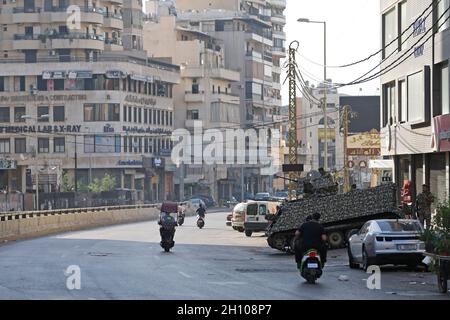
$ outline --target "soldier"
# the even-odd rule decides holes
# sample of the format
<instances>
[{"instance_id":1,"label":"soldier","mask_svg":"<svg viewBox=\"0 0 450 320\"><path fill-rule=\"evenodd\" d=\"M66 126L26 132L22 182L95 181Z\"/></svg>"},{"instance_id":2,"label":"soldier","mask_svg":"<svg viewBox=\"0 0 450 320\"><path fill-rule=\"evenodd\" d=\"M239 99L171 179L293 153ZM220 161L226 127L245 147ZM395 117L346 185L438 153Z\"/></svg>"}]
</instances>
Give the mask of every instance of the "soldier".
<instances>
[{"instance_id":1,"label":"soldier","mask_svg":"<svg viewBox=\"0 0 450 320\"><path fill-rule=\"evenodd\" d=\"M423 189L422 193L421 193L417 196L416 205L417 215L422 225L424 226L424 222L426 222L426 226L428 229L431 225L431 204L434 203L434 197L430 191L429 190L429 186L424 184L422 187Z\"/></svg>"}]
</instances>

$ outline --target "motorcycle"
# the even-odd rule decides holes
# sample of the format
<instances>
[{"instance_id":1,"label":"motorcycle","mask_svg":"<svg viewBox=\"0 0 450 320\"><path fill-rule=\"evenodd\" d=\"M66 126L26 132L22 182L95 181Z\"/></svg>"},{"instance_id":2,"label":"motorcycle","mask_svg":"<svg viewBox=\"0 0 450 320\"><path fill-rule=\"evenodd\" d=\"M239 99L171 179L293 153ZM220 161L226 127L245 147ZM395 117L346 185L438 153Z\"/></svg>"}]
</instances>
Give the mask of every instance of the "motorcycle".
<instances>
[{"instance_id":1,"label":"motorcycle","mask_svg":"<svg viewBox=\"0 0 450 320\"><path fill-rule=\"evenodd\" d=\"M178 215L177 222L179 226L182 226L184 223L185 218L185 214L181 212Z\"/></svg>"},{"instance_id":2,"label":"motorcycle","mask_svg":"<svg viewBox=\"0 0 450 320\"><path fill-rule=\"evenodd\" d=\"M204 227L205 223L204 218L200 216L199 215L197 221L197 225L201 230Z\"/></svg>"},{"instance_id":3,"label":"motorcycle","mask_svg":"<svg viewBox=\"0 0 450 320\"><path fill-rule=\"evenodd\" d=\"M319 252L314 249L310 249L304 254L302 259L300 263L298 263L298 268L302 277L310 284L315 284L316 280L320 278L322 274L322 264Z\"/></svg>"},{"instance_id":4,"label":"motorcycle","mask_svg":"<svg viewBox=\"0 0 450 320\"><path fill-rule=\"evenodd\" d=\"M160 226L160 232L161 240L160 244L163 249L168 253L172 247L173 248L175 244L174 239L175 232L177 224L177 216L178 208L177 204L171 203L163 203L161 209L160 218L158 222Z\"/></svg>"}]
</instances>

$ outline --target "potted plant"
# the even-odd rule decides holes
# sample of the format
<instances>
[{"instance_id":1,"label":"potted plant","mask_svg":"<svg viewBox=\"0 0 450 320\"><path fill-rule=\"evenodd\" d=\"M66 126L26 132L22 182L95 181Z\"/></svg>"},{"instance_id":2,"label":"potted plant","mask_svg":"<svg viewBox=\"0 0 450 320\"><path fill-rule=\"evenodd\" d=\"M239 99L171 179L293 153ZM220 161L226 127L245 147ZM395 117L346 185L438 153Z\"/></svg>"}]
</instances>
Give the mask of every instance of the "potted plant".
<instances>
[{"instance_id":1,"label":"potted plant","mask_svg":"<svg viewBox=\"0 0 450 320\"><path fill-rule=\"evenodd\" d=\"M439 255L450 256L450 202L446 202L448 203L443 203L438 206L436 214L433 220L433 226L422 233L422 239L425 243L426 249L427 252L434 253Z\"/></svg>"}]
</instances>

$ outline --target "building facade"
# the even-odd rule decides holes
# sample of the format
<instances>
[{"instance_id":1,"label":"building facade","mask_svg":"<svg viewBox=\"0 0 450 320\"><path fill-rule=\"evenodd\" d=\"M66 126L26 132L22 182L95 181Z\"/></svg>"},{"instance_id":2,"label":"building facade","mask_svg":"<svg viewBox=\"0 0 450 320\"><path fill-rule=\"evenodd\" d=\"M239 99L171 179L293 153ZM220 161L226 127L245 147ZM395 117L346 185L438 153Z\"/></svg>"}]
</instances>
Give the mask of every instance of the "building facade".
<instances>
[{"instance_id":1,"label":"building facade","mask_svg":"<svg viewBox=\"0 0 450 320\"><path fill-rule=\"evenodd\" d=\"M133 44L137 39L134 28L125 29L124 13L135 12L136 5L124 6L121 0L101 1L70 1L10 0L0 3L0 115L0 157L4 165L0 171L0 188L7 191L34 192L37 186L41 192L54 192L63 189L63 175L79 189L107 173L115 177L117 188L139 190L139 200L156 201L164 198L173 191L173 169L170 162L171 136L174 124L173 85L179 82L179 66L148 58L142 48Z\"/></svg>"},{"instance_id":2,"label":"building facade","mask_svg":"<svg viewBox=\"0 0 450 320\"><path fill-rule=\"evenodd\" d=\"M181 66L181 83L174 88L175 118L175 127L188 129L193 135L195 125L201 125L204 130L213 129L219 129L224 133L226 128L240 128L240 96L232 93L232 84L240 82L240 73L225 68L224 46L222 42L208 34L192 28L178 25L176 20L176 16L164 6L156 7L157 11L148 12L151 19L144 25L144 37L145 49L154 56L168 59L174 63ZM210 194L218 201L230 199L234 189L239 189L240 180L232 176L232 166L223 164L207 165L186 164L183 168L178 168L175 181L176 188L175 193L178 197L188 197L198 194Z\"/></svg>"},{"instance_id":3,"label":"building facade","mask_svg":"<svg viewBox=\"0 0 450 320\"><path fill-rule=\"evenodd\" d=\"M422 191L422 184L428 184L437 201L448 200L449 190L449 169L448 126L450 114L449 99L449 81L448 60L450 56L449 21L449 1L413 0L401 1L381 0L381 8L383 55L381 82L382 87L381 114L382 154L393 158L395 163L394 178L400 190L405 180L413 181L414 195Z\"/></svg>"},{"instance_id":4,"label":"building facade","mask_svg":"<svg viewBox=\"0 0 450 320\"><path fill-rule=\"evenodd\" d=\"M286 56L284 27L286 20L283 12L286 7L286 1L186 1L182 0L176 2L179 24L207 33L223 42L225 50L225 68L240 71L240 81L232 85L231 92L240 96L240 123L242 128L251 128L264 123L273 123L282 105L281 98L281 60ZM244 175L245 192L253 194L260 191L272 191L273 181L273 176L265 176L260 166L245 167L241 172L236 172L236 177Z\"/></svg>"}]
</instances>

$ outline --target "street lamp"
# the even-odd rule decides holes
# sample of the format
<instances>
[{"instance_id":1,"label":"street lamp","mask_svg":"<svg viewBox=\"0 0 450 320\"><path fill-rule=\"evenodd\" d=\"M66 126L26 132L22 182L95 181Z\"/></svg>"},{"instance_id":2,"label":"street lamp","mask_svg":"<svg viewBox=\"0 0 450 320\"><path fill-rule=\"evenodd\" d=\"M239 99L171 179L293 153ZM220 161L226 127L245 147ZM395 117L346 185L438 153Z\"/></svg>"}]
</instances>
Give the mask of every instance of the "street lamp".
<instances>
[{"instance_id":1,"label":"street lamp","mask_svg":"<svg viewBox=\"0 0 450 320\"><path fill-rule=\"evenodd\" d=\"M327 172L328 168L328 131L327 133L328 128L327 105L327 64L326 54L327 48L326 33L327 35L326 22L324 21L313 21L307 18L299 18L297 21L301 23L310 23L323 24L324 28L324 87L325 85L324 92L324 96L323 107L324 115L325 137L325 141L324 168Z\"/></svg>"}]
</instances>

